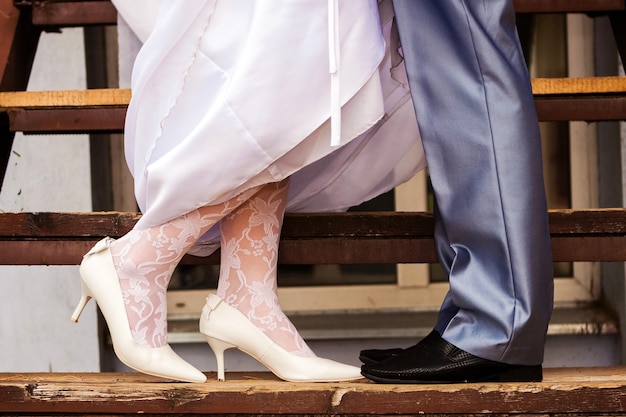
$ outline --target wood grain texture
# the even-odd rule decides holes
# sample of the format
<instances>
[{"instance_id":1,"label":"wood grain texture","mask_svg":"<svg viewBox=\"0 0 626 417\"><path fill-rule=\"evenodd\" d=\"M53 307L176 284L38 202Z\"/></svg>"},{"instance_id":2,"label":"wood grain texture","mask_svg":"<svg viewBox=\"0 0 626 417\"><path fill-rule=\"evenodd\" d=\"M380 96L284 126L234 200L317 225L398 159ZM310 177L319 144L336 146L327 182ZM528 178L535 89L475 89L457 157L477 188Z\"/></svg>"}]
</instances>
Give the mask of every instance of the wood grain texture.
<instances>
[{"instance_id":1,"label":"wood grain texture","mask_svg":"<svg viewBox=\"0 0 626 417\"><path fill-rule=\"evenodd\" d=\"M49 108L127 106L130 100L132 92L128 89L90 89L84 90L34 91L0 92L0 108ZM536 78L531 80L534 95L547 95L591 94L626 93L626 76L612 76L610 77L559 78Z\"/></svg>"},{"instance_id":2,"label":"wood grain texture","mask_svg":"<svg viewBox=\"0 0 626 417\"><path fill-rule=\"evenodd\" d=\"M91 0L79 1L56 1L45 0L32 3L33 24L45 27L69 27L91 25L113 25L117 23L117 13L110 1ZM626 9L624 0L514 0L514 6L517 13L595 13L618 12Z\"/></svg>"},{"instance_id":3,"label":"wood grain texture","mask_svg":"<svg viewBox=\"0 0 626 417\"><path fill-rule=\"evenodd\" d=\"M14 132L23 132L27 134L90 133L98 132L113 133L123 132L127 106L131 97L130 89L94 89L82 90L19 92L0 92L0 113L5 113L8 119L9 131ZM540 121L605 121L626 120L626 77L600 77L596 78L558 78L548 79L542 78L532 80L536 110Z\"/></svg>"},{"instance_id":4,"label":"wood grain texture","mask_svg":"<svg viewBox=\"0 0 626 417\"><path fill-rule=\"evenodd\" d=\"M626 92L626 77L620 76L612 76L610 77L596 77L574 78L536 78L532 80L532 86L533 94L537 95L574 94L592 94L615 93L622 93Z\"/></svg>"},{"instance_id":5,"label":"wood grain texture","mask_svg":"<svg viewBox=\"0 0 626 417\"><path fill-rule=\"evenodd\" d=\"M117 11L110 1L93 1L40 1L32 3L32 21L34 26L49 27L71 27L97 25L117 25Z\"/></svg>"},{"instance_id":6,"label":"wood grain texture","mask_svg":"<svg viewBox=\"0 0 626 417\"><path fill-rule=\"evenodd\" d=\"M431 213L409 212L350 212L336 213L288 214L285 219L280 245L280 263L285 264L350 264L373 263L437 263L433 237L433 221ZM0 265L74 265L80 263L83 255L100 239L106 236L119 237L128 232L140 217L138 213L101 212L97 213L0 213ZM567 210L550 210L549 217L554 261L626 261L626 208L609 209ZM186 264L219 264L219 253L206 258L188 256L182 261Z\"/></svg>"},{"instance_id":7,"label":"wood grain texture","mask_svg":"<svg viewBox=\"0 0 626 417\"><path fill-rule=\"evenodd\" d=\"M424 212L343 212L341 213L287 213L282 231L282 239L335 238L349 237L354 238L432 238L433 222L432 213ZM50 238L54 239L75 238L88 238L108 236L116 237L127 233L140 218L140 213L122 212L96 212L74 213L42 212L23 212L19 213L0 213L0 240L20 238ZM549 210L550 231L553 237L564 237L568 236L585 237L626 236L626 208L607 208L605 209L569 209Z\"/></svg>"},{"instance_id":8,"label":"wood grain texture","mask_svg":"<svg viewBox=\"0 0 626 417\"><path fill-rule=\"evenodd\" d=\"M539 383L488 383L433 385L385 385L371 383L365 380L347 383L292 383L281 381L268 373L226 373L226 382L216 382L214 373L207 373L209 380L205 383L194 384L174 383L135 373L61 374L0 374L0 413L16 415L80 413L102 415L137 413L150 416L160 414L211 415L221 414L236 415L445 415L457 414L474 415L593 415L620 414L626 412L626 368L580 368L546 369L544 381Z\"/></svg>"},{"instance_id":9,"label":"wood grain texture","mask_svg":"<svg viewBox=\"0 0 626 417\"><path fill-rule=\"evenodd\" d=\"M27 91L5 92L0 93L0 108L41 108L84 107L124 106L128 104L131 96L131 91L128 89L90 89L86 90L69 90L47 91Z\"/></svg>"},{"instance_id":10,"label":"wood grain texture","mask_svg":"<svg viewBox=\"0 0 626 417\"><path fill-rule=\"evenodd\" d=\"M514 0L514 4L516 12L521 13L576 13L621 11L626 10L626 5L624 0Z\"/></svg>"}]
</instances>

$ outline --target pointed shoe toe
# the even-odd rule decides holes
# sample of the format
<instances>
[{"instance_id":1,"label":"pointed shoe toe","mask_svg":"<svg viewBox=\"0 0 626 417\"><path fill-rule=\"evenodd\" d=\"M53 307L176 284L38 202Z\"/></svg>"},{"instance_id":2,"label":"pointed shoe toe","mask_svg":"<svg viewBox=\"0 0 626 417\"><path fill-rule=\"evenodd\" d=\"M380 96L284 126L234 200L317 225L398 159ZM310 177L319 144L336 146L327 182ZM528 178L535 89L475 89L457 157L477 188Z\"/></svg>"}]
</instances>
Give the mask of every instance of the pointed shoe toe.
<instances>
[{"instance_id":1,"label":"pointed shoe toe","mask_svg":"<svg viewBox=\"0 0 626 417\"><path fill-rule=\"evenodd\" d=\"M274 344L269 346L268 350L261 356L251 355L261 362L277 376L282 379L292 382L338 382L355 380L363 378L360 368L334 361L329 359L317 357L302 357L289 353L277 345Z\"/></svg>"},{"instance_id":2,"label":"pointed shoe toe","mask_svg":"<svg viewBox=\"0 0 626 417\"><path fill-rule=\"evenodd\" d=\"M153 348L149 348L139 345L133 341L132 344L122 344L114 345L114 350L119 360L128 367L143 373L161 378L193 383L201 383L207 380L206 375L198 370L175 353L169 344L159 347Z\"/></svg>"},{"instance_id":3,"label":"pointed shoe toe","mask_svg":"<svg viewBox=\"0 0 626 417\"><path fill-rule=\"evenodd\" d=\"M231 348L236 348L251 356L264 365L278 377L284 380L294 382L333 382L354 380L363 378L358 367L344 364L328 359L316 357L302 357L288 352L274 342L239 311L229 305L216 295L212 294L207 297L200 321L200 332L204 335L215 354L217 360L218 374L218 380L224 380L224 351Z\"/></svg>"}]
</instances>

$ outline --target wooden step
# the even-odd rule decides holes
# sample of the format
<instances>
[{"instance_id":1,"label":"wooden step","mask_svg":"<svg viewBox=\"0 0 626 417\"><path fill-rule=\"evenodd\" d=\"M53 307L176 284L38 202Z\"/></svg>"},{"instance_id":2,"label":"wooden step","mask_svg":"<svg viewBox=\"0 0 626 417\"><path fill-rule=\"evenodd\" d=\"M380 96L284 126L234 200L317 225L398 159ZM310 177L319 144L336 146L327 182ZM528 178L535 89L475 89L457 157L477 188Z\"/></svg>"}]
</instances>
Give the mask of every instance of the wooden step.
<instances>
[{"instance_id":1,"label":"wooden step","mask_svg":"<svg viewBox=\"0 0 626 417\"><path fill-rule=\"evenodd\" d=\"M127 106L131 97L131 89L93 89L89 90L65 90L0 92L0 108L6 109L15 108L24 108L28 109L66 107L111 107ZM571 95L581 94L586 95L619 94L626 93L626 77L618 76L608 76L606 77L559 78L536 78L531 80L533 95L538 96Z\"/></svg>"},{"instance_id":2,"label":"wooden step","mask_svg":"<svg viewBox=\"0 0 626 417\"><path fill-rule=\"evenodd\" d=\"M52 28L94 25L113 25L117 23L117 14L113 5L108 1L95 0L87 1L22 1L16 0L17 5L31 5L33 24L47 28ZM626 9L625 0L514 0L515 10L519 13L592 13L622 11Z\"/></svg>"},{"instance_id":3,"label":"wooden step","mask_svg":"<svg viewBox=\"0 0 626 417\"><path fill-rule=\"evenodd\" d=\"M169 414L184 415L217 415L246 416L276 415L287 416L306 415L327 416L403 415L438 416L453 415L476 416L534 415L543 416L624 415L626 411L626 367L607 367L603 368L565 368L544 370L544 381L539 383L484 383L437 385L382 385L363 380L346 383L292 383L281 381L267 373L226 373L226 382L216 382L215 372L206 373L209 379L206 383L169 383L149 376L133 373L96 373L0 374L0 415L109 415L138 414L152 416Z\"/></svg>"},{"instance_id":4,"label":"wooden step","mask_svg":"<svg viewBox=\"0 0 626 417\"><path fill-rule=\"evenodd\" d=\"M344 264L367 263L437 263L432 236L433 222L431 213L385 212L349 212L324 214L287 214L282 232L280 251L282 264ZM0 213L0 265L76 265L95 242L105 236L118 237L130 230L140 216L136 213L103 212L99 213ZM549 215L554 261L626 261L626 208L610 209L568 210L550 210ZM220 258L215 254L208 258L186 257L184 262L188 264L217 264Z\"/></svg>"},{"instance_id":5,"label":"wooden step","mask_svg":"<svg viewBox=\"0 0 626 417\"><path fill-rule=\"evenodd\" d=\"M117 11L109 0L41 0L37 1L27 0L14 0L15 4L19 7L31 7L32 25L47 30L57 30L64 27L74 27L96 25L117 25ZM622 60L626 61L626 4L625 0L513 0L516 13L586 13L592 15L608 15L610 19L616 41Z\"/></svg>"},{"instance_id":6,"label":"wooden step","mask_svg":"<svg viewBox=\"0 0 626 417\"><path fill-rule=\"evenodd\" d=\"M126 111L131 95L130 90L109 89L91 90L19 92L0 92L0 113L7 114L9 131L33 134L44 133L122 132ZM536 79L532 81L536 107L540 121L559 121L576 120L591 121L626 120L626 77L597 77L593 78L568 78Z\"/></svg>"},{"instance_id":7,"label":"wooden step","mask_svg":"<svg viewBox=\"0 0 626 417\"><path fill-rule=\"evenodd\" d=\"M540 78L532 80L533 93L535 98L535 105L540 121L597 121L626 120L626 77L592 77L588 78Z\"/></svg>"},{"instance_id":8,"label":"wooden step","mask_svg":"<svg viewBox=\"0 0 626 417\"><path fill-rule=\"evenodd\" d=\"M0 114L7 114L9 129L14 132L35 133L44 133L119 132L123 130L127 106L130 100L130 90L120 89L96 89L90 90L20 92L8 92L0 93Z\"/></svg>"},{"instance_id":9,"label":"wooden step","mask_svg":"<svg viewBox=\"0 0 626 417\"><path fill-rule=\"evenodd\" d=\"M515 9L517 13L594 13L603 12L622 11L626 10L626 2L623 0L514 0Z\"/></svg>"},{"instance_id":10,"label":"wooden step","mask_svg":"<svg viewBox=\"0 0 626 417\"><path fill-rule=\"evenodd\" d=\"M65 90L0 92L0 108L6 109L11 108L25 108L90 107L127 106L131 97L131 89L92 89L90 90ZM616 76L608 76L606 77L559 78L536 78L531 80L533 93L537 96L572 95L578 94L591 95L614 94L626 93L626 77Z\"/></svg>"},{"instance_id":11,"label":"wooden step","mask_svg":"<svg viewBox=\"0 0 626 417\"><path fill-rule=\"evenodd\" d=\"M107 0L75 1L45 1L28 2L32 4L32 21L33 25L42 27L46 29L65 27L91 26L94 25L113 25L117 24L117 11L111 2Z\"/></svg>"}]
</instances>

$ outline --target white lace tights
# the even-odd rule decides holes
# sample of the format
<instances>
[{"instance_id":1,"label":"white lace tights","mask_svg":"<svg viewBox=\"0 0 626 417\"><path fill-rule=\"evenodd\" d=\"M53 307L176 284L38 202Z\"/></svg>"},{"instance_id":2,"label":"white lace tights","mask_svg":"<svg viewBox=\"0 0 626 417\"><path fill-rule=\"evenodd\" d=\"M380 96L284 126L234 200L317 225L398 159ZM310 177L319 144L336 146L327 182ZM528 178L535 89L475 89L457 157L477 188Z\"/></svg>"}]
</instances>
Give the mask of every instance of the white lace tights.
<instances>
[{"instance_id":1,"label":"white lace tights","mask_svg":"<svg viewBox=\"0 0 626 417\"><path fill-rule=\"evenodd\" d=\"M223 219L221 225L221 255L220 278L216 294L246 315L250 321L265 332L272 340L288 351L303 356L315 356L300 336L294 326L282 311L278 301L277 290L277 264L279 239L287 197L288 181L267 186Z\"/></svg>"},{"instance_id":2,"label":"white lace tights","mask_svg":"<svg viewBox=\"0 0 626 417\"><path fill-rule=\"evenodd\" d=\"M183 256L202 235L222 219L222 255L218 295L245 315L275 342L290 352L305 356L314 356L293 325L282 312L277 297L276 269L278 244L286 200L288 180L279 183L269 184L248 190L236 197L222 204L200 208L162 225L143 230L135 229L111 244L113 261L119 276L133 339L142 346L159 347L167 344L167 315L166 292L173 271Z\"/></svg>"}]
</instances>

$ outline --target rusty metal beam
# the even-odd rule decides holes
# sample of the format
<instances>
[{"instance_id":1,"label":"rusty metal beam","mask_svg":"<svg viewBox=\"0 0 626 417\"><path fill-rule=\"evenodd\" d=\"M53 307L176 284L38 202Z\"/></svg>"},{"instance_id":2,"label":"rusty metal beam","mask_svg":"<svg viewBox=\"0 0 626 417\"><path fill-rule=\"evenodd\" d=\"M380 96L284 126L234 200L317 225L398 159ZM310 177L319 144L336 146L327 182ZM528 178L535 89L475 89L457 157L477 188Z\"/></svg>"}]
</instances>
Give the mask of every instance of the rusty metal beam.
<instances>
[{"instance_id":1,"label":"rusty metal beam","mask_svg":"<svg viewBox=\"0 0 626 417\"><path fill-rule=\"evenodd\" d=\"M12 0L0 0L0 91L16 91L25 90L29 79L34 58L41 31L37 28L32 27L30 13L26 10L19 9L14 6Z\"/></svg>"},{"instance_id":2,"label":"rusty metal beam","mask_svg":"<svg viewBox=\"0 0 626 417\"><path fill-rule=\"evenodd\" d=\"M31 14L15 7L12 0L0 0L0 91L8 91L25 90L29 79L41 31L30 24ZM2 186L9 160L14 138L14 131L9 130L9 117L4 113L0 118L0 191Z\"/></svg>"}]
</instances>

